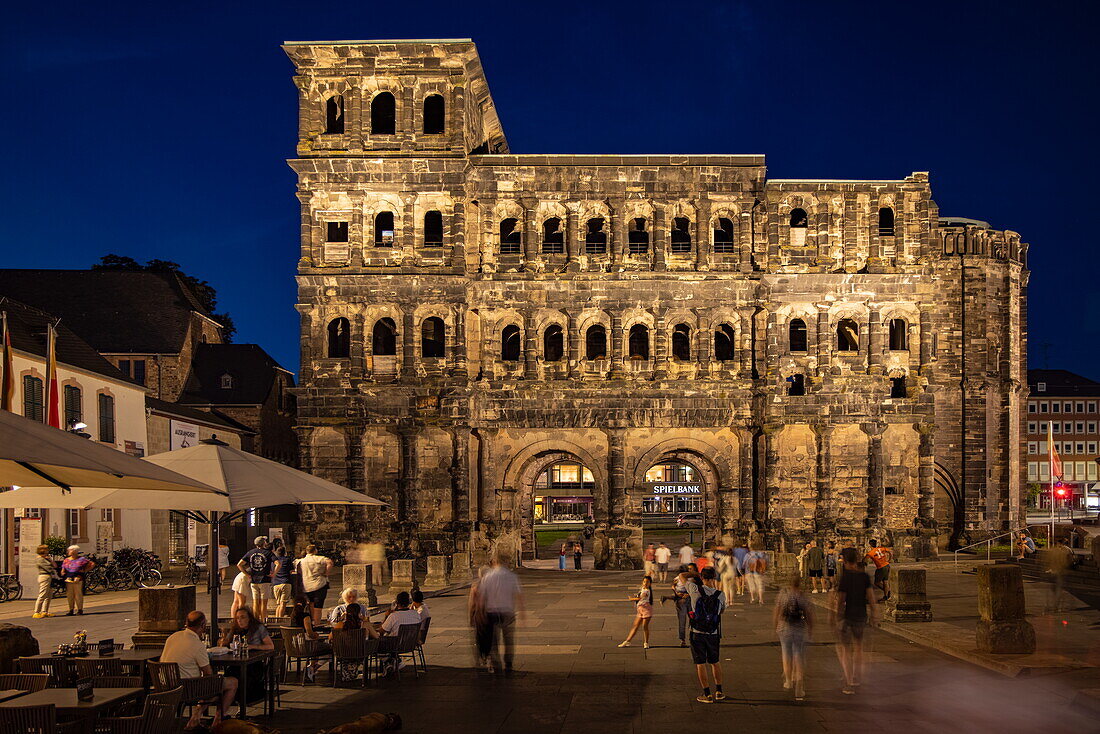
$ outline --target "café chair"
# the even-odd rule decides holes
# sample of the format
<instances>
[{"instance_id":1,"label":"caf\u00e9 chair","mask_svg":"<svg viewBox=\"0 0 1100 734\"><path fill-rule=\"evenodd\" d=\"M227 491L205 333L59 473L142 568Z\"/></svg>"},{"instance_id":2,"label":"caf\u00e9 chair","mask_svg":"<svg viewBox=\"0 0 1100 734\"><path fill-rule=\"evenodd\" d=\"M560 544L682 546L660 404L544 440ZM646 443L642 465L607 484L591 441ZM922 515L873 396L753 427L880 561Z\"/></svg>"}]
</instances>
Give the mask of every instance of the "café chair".
<instances>
[{"instance_id":1,"label":"caf\u00e9 chair","mask_svg":"<svg viewBox=\"0 0 1100 734\"><path fill-rule=\"evenodd\" d=\"M384 637L380 641L379 655L391 655L396 657L400 660L406 657L410 658L413 665L415 675L419 678L419 667L416 655L416 650L419 643L421 624L408 624L399 626L397 635ZM396 676L400 678L399 666L395 670Z\"/></svg>"},{"instance_id":2,"label":"caf\u00e9 chair","mask_svg":"<svg viewBox=\"0 0 1100 734\"><path fill-rule=\"evenodd\" d=\"M173 690L151 694L145 700L141 715L98 719L95 725L95 734L180 734L186 721L178 716L182 693L182 687Z\"/></svg>"},{"instance_id":3,"label":"caf\u00e9 chair","mask_svg":"<svg viewBox=\"0 0 1100 734\"><path fill-rule=\"evenodd\" d=\"M332 673L332 659L330 651L317 644L320 640L312 640L307 637L304 628L280 627L280 631L285 651L285 656L288 664L295 663L299 678L298 685L304 685L304 668L301 661L310 662L316 660L327 662Z\"/></svg>"},{"instance_id":4,"label":"caf\u00e9 chair","mask_svg":"<svg viewBox=\"0 0 1100 734\"><path fill-rule=\"evenodd\" d=\"M18 673L16 674L0 674L0 690L21 690L30 693L34 693L43 690L48 686L49 680L49 675L45 674L29 674Z\"/></svg>"},{"instance_id":5,"label":"caf\u00e9 chair","mask_svg":"<svg viewBox=\"0 0 1100 734\"><path fill-rule=\"evenodd\" d=\"M430 616L428 619L421 623L418 643L416 649L417 654L419 655L421 667L426 671L426 665L423 646L427 638L431 622Z\"/></svg>"},{"instance_id":6,"label":"caf\u00e9 chair","mask_svg":"<svg viewBox=\"0 0 1100 734\"><path fill-rule=\"evenodd\" d=\"M76 674L79 678L107 676L119 676L124 675L122 660L118 658L109 658L89 657L75 659Z\"/></svg>"},{"instance_id":7,"label":"caf\u00e9 chair","mask_svg":"<svg viewBox=\"0 0 1100 734\"><path fill-rule=\"evenodd\" d=\"M376 659L380 640L367 638L365 630L343 630L337 629L332 631L331 640L333 661L332 670L332 687L338 686L340 663L352 663L363 666L362 684L364 688L371 674L371 661Z\"/></svg>"},{"instance_id":8,"label":"caf\u00e9 chair","mask_svg":"<svg viewBox=\"0 0 1100 734\"><path fill-rule=\"evenodd\" d=\"M80 734L84 731L85 723L83 719L62 723L57 720L55 704L32 706L12 706L0 707L0 732L16 732L20 733L29 732L36 734Z\"/></svg>"},{"instance_id":9,"label":"caf\u00e9 chair","mask_svg":"<svg viewBox=\"0 0 1100 734\"><path fill-rule=\"evenodd\" d=\"M76 677L73 661L69 658L57 656L46 658L22 657L18 659L19 673L46 674L50 677L49 688L66 688L74 686Z\"/></svg>"},{"instance_id":10,"label":"caf\u00e9 chair","mask_svg":"<svg viewBox=\"0 0 1100 734\"><path fill-rule=\"evenodd\" d=\"M181 688L179 707L216 703L222 692L223 678L219 675L182 678L179 673L179 666L175 663L148 662L147 669L154 693L163 693Z\"/></svg>"}]
</instances>

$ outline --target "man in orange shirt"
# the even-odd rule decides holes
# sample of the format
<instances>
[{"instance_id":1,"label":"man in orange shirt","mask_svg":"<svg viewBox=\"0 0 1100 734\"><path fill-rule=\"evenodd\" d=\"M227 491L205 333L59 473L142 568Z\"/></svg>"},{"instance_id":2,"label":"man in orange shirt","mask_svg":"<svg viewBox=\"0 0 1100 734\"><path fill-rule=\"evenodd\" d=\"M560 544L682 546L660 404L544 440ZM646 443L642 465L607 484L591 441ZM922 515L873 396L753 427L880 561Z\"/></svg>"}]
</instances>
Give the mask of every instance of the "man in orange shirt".
<instances>
[{"instance_id":1,"label":"man in orange shirt","mask_svg":"<svg viewBox=\"0 0 1100 734\"><path fill-rule=\"evenodd\" d=\"M884 602L890 598L889 584L890 564L893 555L889 548L879 546L876 539L870 539L869 548L865 557L873 562L876 568L874 576L874 585L882 590L883 594L881 601Z\"/></svg>"}]
</instances>

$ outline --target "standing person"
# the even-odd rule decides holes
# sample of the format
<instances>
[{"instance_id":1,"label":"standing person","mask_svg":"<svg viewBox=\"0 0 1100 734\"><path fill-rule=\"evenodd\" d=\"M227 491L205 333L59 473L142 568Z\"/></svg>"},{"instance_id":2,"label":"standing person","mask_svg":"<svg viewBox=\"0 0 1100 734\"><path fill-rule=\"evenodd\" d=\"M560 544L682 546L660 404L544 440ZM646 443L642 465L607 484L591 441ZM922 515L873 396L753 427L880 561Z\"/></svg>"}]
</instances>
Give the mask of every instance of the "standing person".
<instances>
[{"instance_id":1,"label":"standing person","mask_svg":"<svg viewBox=\"0 0 1100 734\"><path fill-rule=\"evenodd\" d=\"M202 640L207 631L207 621L204 613L196 610L187 615L184 628L168 637L160 656L160 663L177 663L181 678L190 678L216 676L210 664L206 643ZM236 696L238 683L237 678L226 676L221 679L222 694L217 702L212 727L219 725ZM198 728L209 703L202 703L192 707L192 712L185 731L192 731Z\"/></svg>"},{"instance_id":2,"label":"standing person","mask_svg":"<svg viewBox=\"0 0 1100 734\"><path fill-rule=\"evenodd\" d=\"M890 598L889 583L890 565L892 558L892 552L889 548L878 546L876 539L870 539L866 558L871 560L875 566L874 585L883 591L883 596L880 601L885 602Z\"/></svg>"},{"instance_id":3,"label":"standing person","mask_svg":"<svg viewBox=\"0 0 1100 734\"><path fill-rule=\"evenodd\" d=\"M83 614L84 581L86 574L94 568L96 564L81 554L79 545L68 546L66 559L62 563L62 577L65 583L68 606L67 616Z\"/></svg>"},{"instance_id":4,"label":"standing person","mask_svg":"<svg viewBox=\"0 0 1100 734\"><path fill-rule=\"evenodd\" d=\"M1054 613L1061 611L1061 603L1064 590L1065 575L1073 568L1073 553L1064 540L1057 540L1050 549L1047 571L1052 575L1052 582L1048 596L1047 608Z\"/></svg>"},{"instance_id":5,"label":"standing person","mask_svg":"<svg viewBox=\"0 0 1100 734\"><path fill-rule=\"evenodd\" d=\"M218 572L221 583L224 583L227 577L230 565L230 548L225 544L219 541L218 552Z\"/></svg>"},{"instance_id":6,"label":"standing person","mask_svg":"<svg viewBox=\"0 0 1100 734\"><path fill-rule=\"evenodd\" d=\"M811 542L806 542L803 547L797 555L798 570L799 576L805 578L807 575L807 564L806 560L811 546Z\"/></svg>"},{"instance_id":7,"label":"standing person","mask_svg":"<svg viewBox=\"0 0 1100 734\"><path fill-rule=\"evenodd\" d=\"M249 575L254 615L262 622L267 620L267 601L271 596L271 587L273 575L279 570L275 554L270 550L267 536L257 536L254 540L254 548L247 552L237 564L239 570Z\"/></svg>"},{"instance_id":8,"label":"standing person","mask_svg":"<svg viewBox=\"0 0 1100 734\"><path fill-rule=\"evenodd\" d=\"M693 547L691 546L686 539L684 543L680 548L678 552L679 556L679 561L681 566L686 566L694 562L695 559Z\"/></svg>"},{"instance_id":9,"label":"standing person","mask_svg":"<svg viewBox=\"0 0 1100 734\"><path fill-rule=\"evenodd\" d=\"M250 584L250 578L248 574L240 570L233 581L231 589L233 593L233 601L231 606L230 615L232 617L238 609L249 606L249 601L251 597Z\"/></svg>"},{"instance_id":10,"label":"standing person","mask_svg":"<svg viewBox=\"0 0 1100 734\"><path fill-rule=\"evenodd\" d=\"M583 544L581 541L576 541L573 546L573 551L574 569L579 572L582 568Z\"/></svg>"},{"instance_id":11,"label":"standing person","mask_svg":"<svg viewBox=\"0 0 1100 734\"><path fill-rule=\"evenodd\" d=\"M643 633L643 647L649 650L650 624L653 612L652 579L648 575L643 578L638 593L630 598L636 603L634 622L625 640L617 647L629 647L632 639L641 626Z\"/></svg>"},{"instance_id":12,"label":"standing person","mask_svg":"<svg viewBox=\"0 0 1100 734\"><path fill-rule=\"evenodd\" d=\"M496 669L503 671L504 675L510 676L513 668L515 624L518 615L521 620L524 615L523 594L519 579L504 565L508 558L499 550L493 555L492 566L479 583L478 592L487 617L490 652L490 656ZM502 639L504 651L502 668L497 651L497 629Z\"/></svg>"},{"instance_id":13,"label":"standing person","mask_svg":"<svg viewBox=\"0 0 1100 734\"><path fill-rule=\"evenodd\" d=\"M53 581L58 578L57 568L53 560L49 558L47 545L39 545L36 550L37 556L36 561L38 590L32 618L36 619L52 617L53 615L49 613L49 608L53 595Z\"/></svg>"},{"instance_id":14,"label":"standing person","mask_svg":"<svg viewBox=\"0 0 1100 734\"><path fill-rule=\"evenodd\" d=\"M713 568L703 568L699 576L692 576L687 580L690 608L690 643L692 656L702 693L696 700L702 703L711 703L725 698L722 688L722 669L719 661L721 633L721 615L726 606L725 596L717 586L717 576ZM708 684L708 666L714 685L713 695Z\"/></svg>"},{"instance_id":15,"label":"standing person","mask_svg":"<svg viewBox=\"0 0 1100 734\"><path fill-rule=\"evenodd\" d=\"M736 573L736 580L737 594L742 596L745 592L746 581L745 578L745 560L749 551L745 543L742 539L738 539L735 543L735 547L733 548L734 566Z\"/></svg>"},{"instance_id":16,"label":"standing person","mask_svg":"<svg viewBox=\"0 0 1100 734\"><path fill-rule=\"evenodd\" d=\"M736 569L736 560L728 546L721 546L716 549L714 554L715 566L723 593L729 603L735 591L737 576Z\"/></svg>"},{"instance_id":17,"label":"standing person","mask_svg":"<svg viewBox=\"0 0 1100 734\"><path fill-rule=\"evenodd\" d=\"M780 640L782 659L784 690L794 687L794 696L796 700L803 700L805 694L804 683L804 648L812 633L813 620L811 606L801 591L801 578L792 576L787 586L778 594L773 614L773 624Z\"/></svg>"},{"instance_id":18,"label":"standing person","mask_svg":"<svg viewBox=\"0 0 1100 734\"><path fill-rule=\"evenodd\" d=\"M854 547L846 547L841 552L843 567L837 587L836 602L832 615L838 636L837 652L845 679L843 694L852 695L861 682L863 663L863 643L866 627L875 623L875 603L871 579L862 567L861 558Z\"/></svg>"},{"instance_id":19,"label":"standing person","mask_svg":"<svg viewBox=\"0 0 1100 734\"><path fill-rule=\"evenodd\" d=\"M834 590L836 586L838 566L838 553L836 549L835 541L829 540L826 545L824 563L824 572L825 576L824 583L826 590Z\"/></svg>"},{"instance_id":20,"label":"standing person","mask_svg":"<svg viewBox=\"0 0 1100 734\"><path fill-rule=\"evenodd\" d=\"M309 544L306 548L306 554L296 563L301 579L303 592L311 604L313 624L319 624L329 588L329 575L334 564L328 557L317 554L317 548L315 544Z\"/></svg>"},{"instance_id":21,"label":"standing person","mask_svg":"<svg viewBox=\"0 0 1100 734\"><path fill-rule=\"evenodd\" d=\"M806 570L812 586L811 594L822 593L827 590L824 577L825 555L816 539L810 541L806 554Z\"/></svg>"},{"instance_id":22,"label":"standing person","mask_svg":"<svg viewBox=\"0 0 1100 734\"><path fill-rule=\"evenodd\" d=\"M478 576L471 585L468 601L470 623L474 633L477 662L478 667L484 666L486 671L492 675L494 671L491 658L491 628L488 621L488 615L480 593L480 582L491 569L487 566L481 566L478 571Z\"/></svg>"},{"instance_id":23,"label":"standing person","mask_svg":"<svg viewBox=\"0 0 1100 734\"><path fill-rule=\"evenodd\" d=\"M662 583L666 582L668 577L668 566L671 555L671 551L664 542L661 542L654 553L659 579Z\"/></svg>"},{"instance_id":24,"label":"standing person","mask_svg":"<svg viewBox=\"0 0 1100 734\"><path fill-rule=\"evenodd\" d=\"M653 543L649 543L643 553L644 576L652 579L655 570L656 558L656 548Z\"/></svg>"},{"instance_id":25,"label":"standing person","mask_svg":"<svg viewBox=\"0 0 1100 734\"><path fill-rule=\"evenodd\" d=\"M689 615L690 597L686 584L688 577L698 573L694 563L689 566L682 566L680 572L674 579L672 585L673 595L662 597L662 603L671 598L675 603L678 625L678 636L681 647L687 647L687 624Z\"/></svg>"},{"instance_id":26,"label":"standing person","mask_svg":"<svg viewBox=\"0 0 1100 734\"><path fill-rule=\"evenodd\" d=\"M745 559L745 576L751 603L764 604L764 576L767 570L767 556L765 552L759 549L756 541L750 541Z\"/></svg>"},{"instance_id":27,"label":"standing person","mask_svg":"<svg viewBox=\"0 0 1100 734\"><path fill-rule=\"evenodd\" d=\"M272 576L272 588L274 600L274 616L282 616L286 615L286 609L291 603L293 596L292 590L293 586L292 581L293 566L284 546L280 545L275 549L276 569Z\"/></svg>"},{"instance_id":28,"label":"standing person","mask_svg":"<svg viewBox=\"0 0 1100 734\"><path fill-rule=\"evenodd\" d=\"M564 540L561 544L559 554L559 570L565 571L567 566L567 556L570 550L570 546Z\"/></svg>"}]
</instances>

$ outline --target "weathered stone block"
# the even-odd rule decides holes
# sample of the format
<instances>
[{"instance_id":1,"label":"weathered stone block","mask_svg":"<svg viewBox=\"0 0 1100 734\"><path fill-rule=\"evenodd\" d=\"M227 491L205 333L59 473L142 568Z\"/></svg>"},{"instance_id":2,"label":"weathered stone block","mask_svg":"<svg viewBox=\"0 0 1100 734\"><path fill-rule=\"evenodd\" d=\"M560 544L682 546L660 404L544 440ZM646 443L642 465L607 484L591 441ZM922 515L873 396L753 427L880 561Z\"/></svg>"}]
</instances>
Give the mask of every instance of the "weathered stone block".
<instances>
[{"instance_id":1,"label":"weathered stone block","mask_svg":"<svg viewBox=\"0 0 1100 734\"><path fill-rule=\"evenodd\" d=\"M471 578L471 556L469 552L454 553L451 557L451 576L452 582L457 583L465 582Z\"/></svg>"},{"instance_id":2,"label":"weathered stone block","mask_svg":"<svg viewBox=\"0 0 1100 734\"><path fill-rule=\"evenodd\" d=\"M372 606L377 604L377 594L373 584L373 568L371 564L345 564L343 568L343 588L355 588L359 593L359 597L362 602Z\"/></svg>"},{"instance_id":3,"label":"weathered stone block","mask_svg":"<svg viewBox=\"0 0 1100 734\"><path fill-rule=\"evenodd\" d=\"M443 588L450 584L450 558L447 556L428 556L428 563L427 574L421 587L423 590L433 590Z\"/></svg>"},{"instance_id":4,"label":"weathered stone block","mask_svg":"<svg viewBox=\"0 0 1100 734\"><path fill-rule=\"evenodd\" d=\"M183 628L187 614L196 609L195 596L195 588L192 584L185 586L170 586L139 589L138 606L138 630L142 632L163 632L172 633Z\"/></svg>"},{"instance_id":5,"label":"weathered stone block","mask_svg":"<svg viewBox=\"0 0 1100 734\"><path fill-rule=\"evenodd\" d=\"M414 561L409 559L400 559L392 561L391 574L391 582L389 588L390 594L396 594L402 591L410 591L416 587L416 581L414 573Z\"/></svg>"},{"instance_id":6,"label":"weathered stone block","mask_svg":"<svg viewBox=\"0 0 1100 734\"><path fill-rule=\"evenodd\" d=\"M930 603L927 598L926 589L926 569L900 569L896 568L891 571L890 586L892 592L891 597L886 603L885 619L901 623L910 622L927 622L933 619Z\"/></svg>"},{"instance_id":7,"label":"weathered stone block","mask_svg":"<svg viewBox=\"0 0 1100 734\"><path fill-rule=\"evenodd\" d=\"M33 636L28 628L21 626L4 623L0 625L0 674L16 673L15 662L19 657L35 655L40 653L39 643Z\"/></svg>"},{"instance_id":8,"label":"weathered stone block","mask_svg":"<svg viewBox=\"0 0 1100 734\"><path fill-rule=\"evenodd\" d=\"M1024 618L1025 604L1021 569L1015 565L995 565L978 567L978 609L980 618L976 630L976 643L979 651L993 653L1013 653L1024 654L1034 652L1036 641L1034 627Z\"/></svg>"}]
</instances>

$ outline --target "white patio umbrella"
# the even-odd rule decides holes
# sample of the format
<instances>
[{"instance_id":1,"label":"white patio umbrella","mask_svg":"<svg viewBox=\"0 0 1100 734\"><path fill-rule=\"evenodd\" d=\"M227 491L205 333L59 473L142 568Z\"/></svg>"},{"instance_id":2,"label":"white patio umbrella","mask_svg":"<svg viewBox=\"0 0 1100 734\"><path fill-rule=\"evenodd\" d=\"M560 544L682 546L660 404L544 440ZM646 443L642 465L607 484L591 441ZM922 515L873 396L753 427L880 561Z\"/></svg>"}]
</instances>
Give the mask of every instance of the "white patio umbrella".
<instances>
[{"instance_id":1,"label":"white patio umbrella","mask_svg":"<svg viewBox=\"0 0 1100 734\"><path fill-rule=\"evenodd\" d=\"M211 600L211 630L216 637L218 614L218 555L220 524L235 519L251 509L291 504L329 504L385 506L384 502L296 469L232 447L215 438L200 441L198 445L145 457L146 461L214 486L228 493L230 514L220 516L215 512L206 513L192 510L176 510L181 514L211 526L211 548L208 554L209 584Z\"/></svg>"},{"instance_id":2,"label":"white patio umbrella","mask_svg":"<svg viewBox=\"0 0 1100 734\"><path fill-rule=\"evenodd\" d=\"M0 409L0 485L19 488L0 492L0 508L28 507L74 509L114 508L123 509L177 509L200 508L207 511L227 511L230 507L226 491L73 434Z\"/></svg>"}]
</instances>

